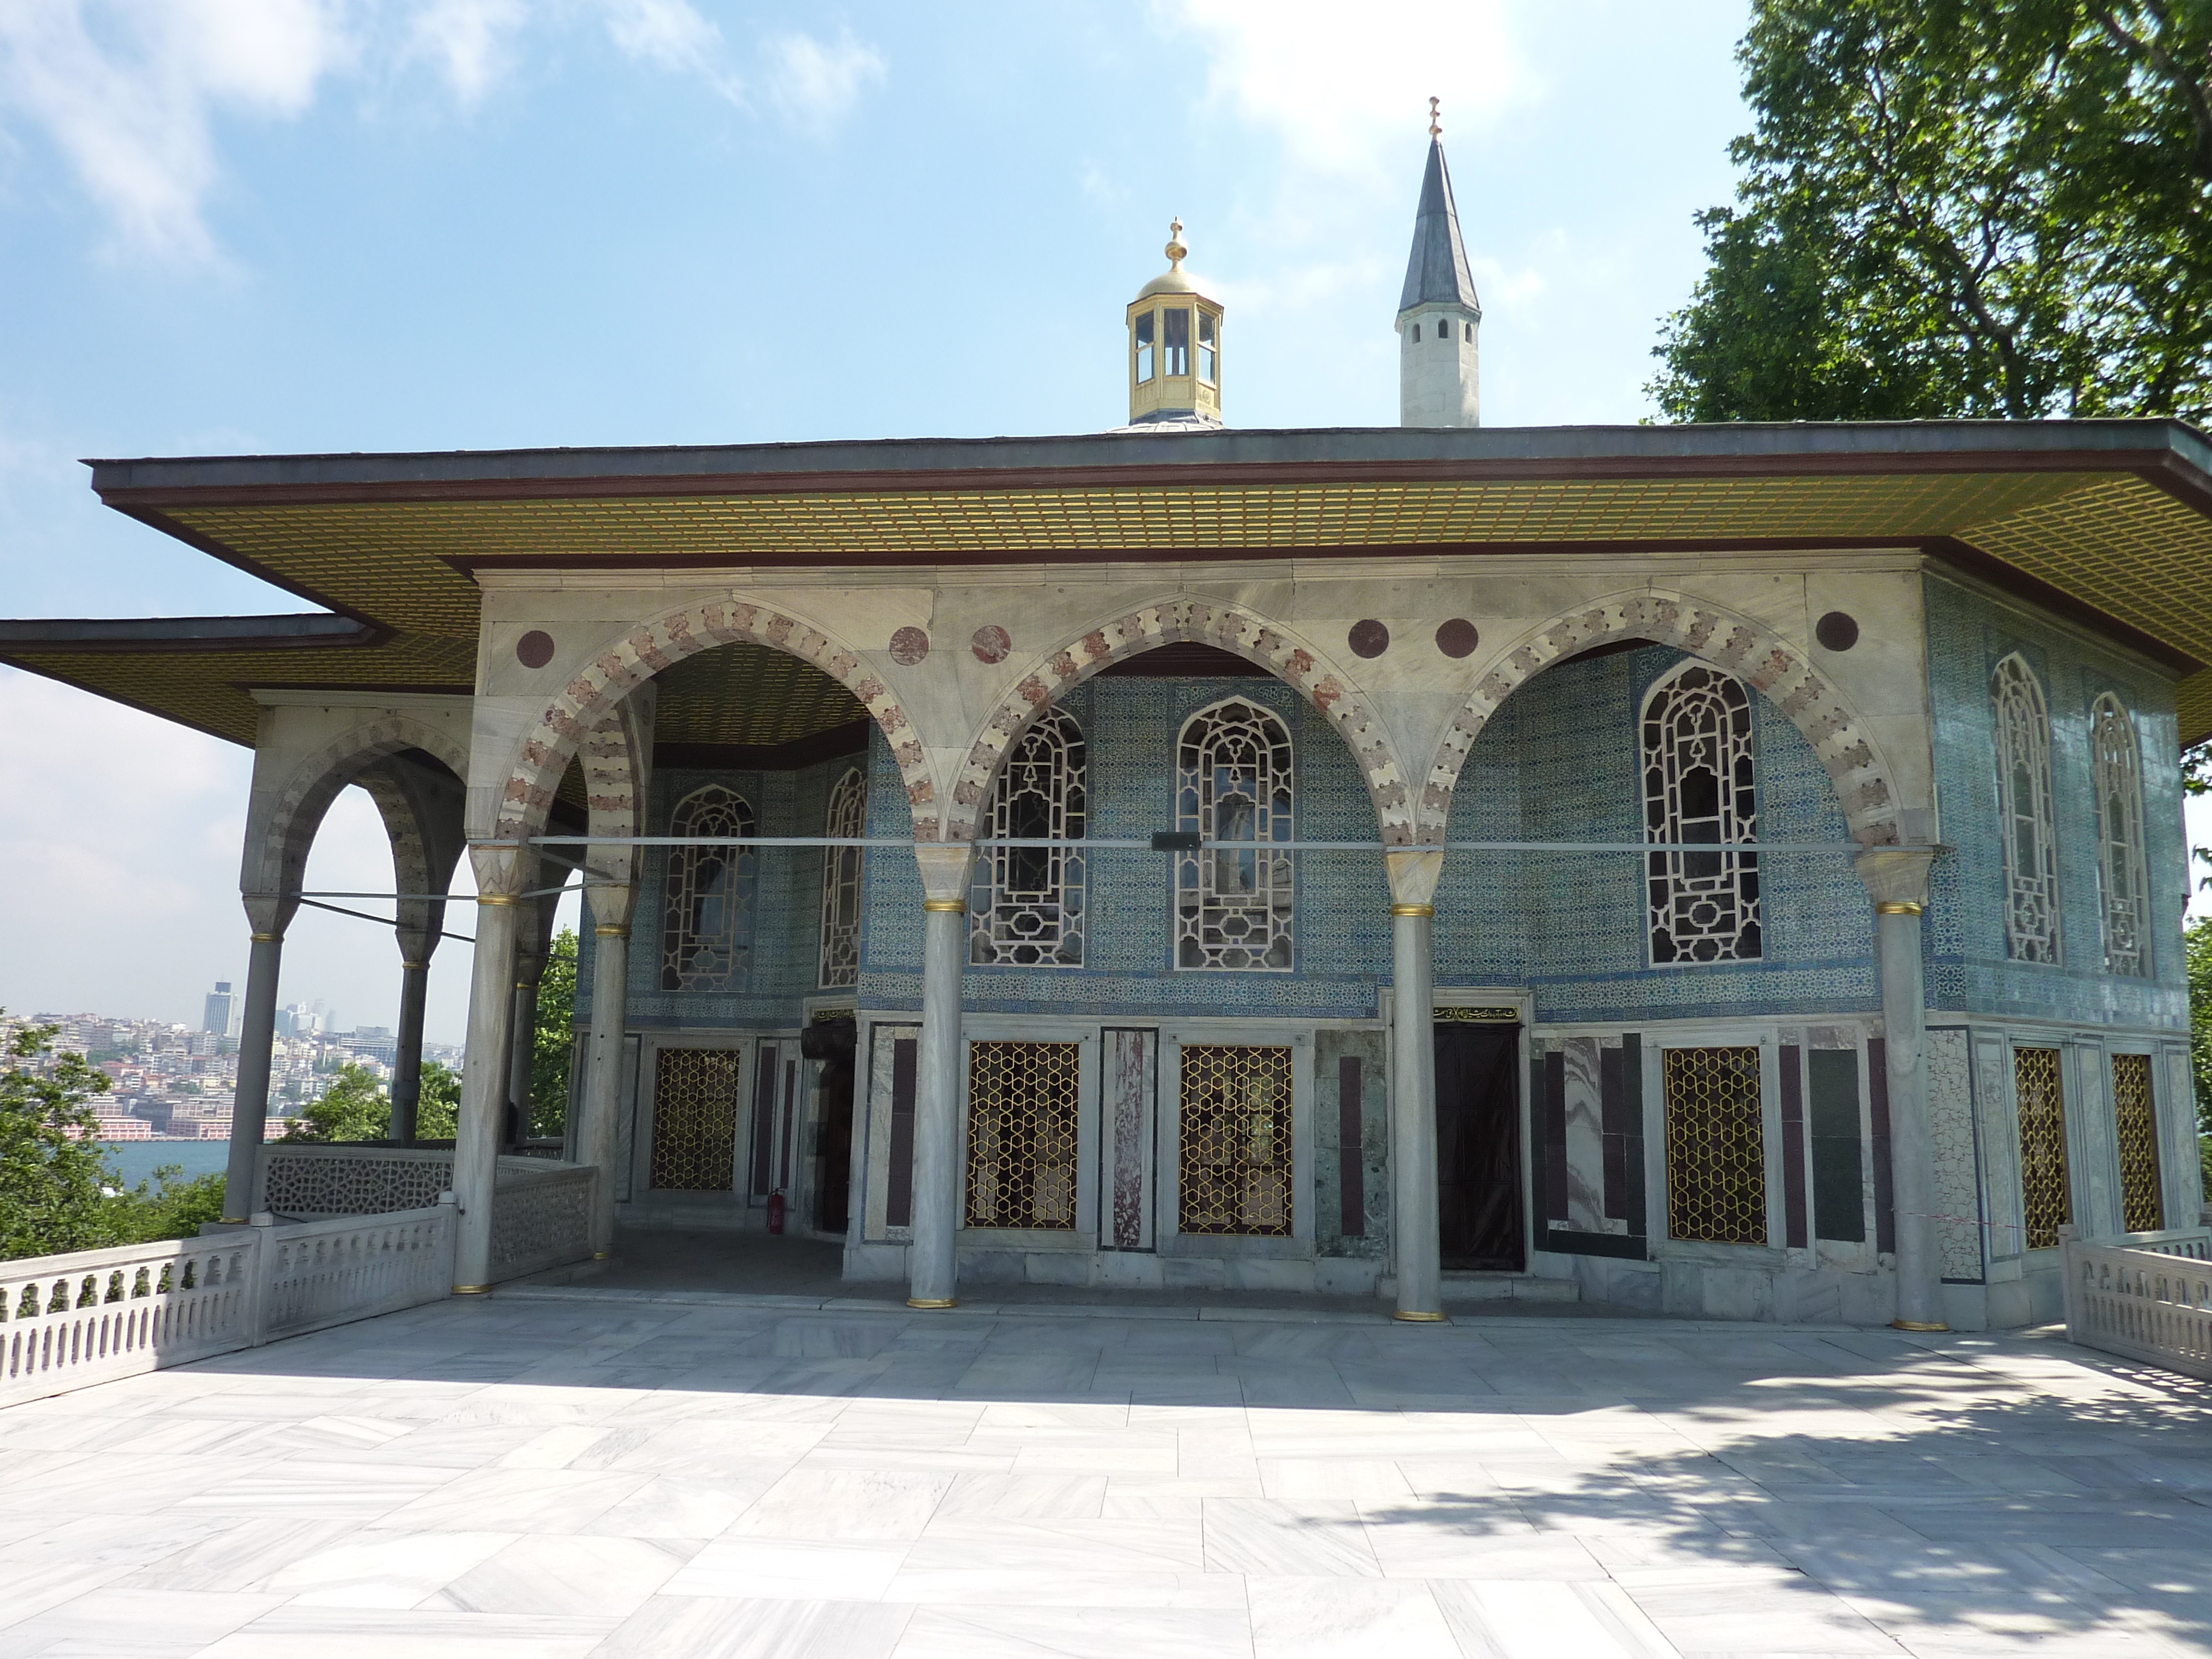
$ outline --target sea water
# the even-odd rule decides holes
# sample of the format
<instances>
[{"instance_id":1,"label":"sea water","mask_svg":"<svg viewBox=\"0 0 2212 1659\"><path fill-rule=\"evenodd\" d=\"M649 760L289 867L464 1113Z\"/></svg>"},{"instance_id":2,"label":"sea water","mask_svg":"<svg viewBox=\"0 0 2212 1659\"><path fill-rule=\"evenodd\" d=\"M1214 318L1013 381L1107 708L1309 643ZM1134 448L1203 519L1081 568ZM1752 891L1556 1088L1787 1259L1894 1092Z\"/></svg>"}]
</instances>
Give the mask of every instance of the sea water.
<instances>
[{"instance_id":1,"label":"sea water","mask_svg":"<svg viewBox=\"0 0 2212 1659\"><path fill-rule=\"evenodd\" d=\"M132 1187L151 1179L156 1168L171 1164L181 1166L185 1180L226 1170L229 1148L228 1140L156 1139L106 1143L107 1164L118 1172L125 1186Z\"/></svg>"}]
</instances>

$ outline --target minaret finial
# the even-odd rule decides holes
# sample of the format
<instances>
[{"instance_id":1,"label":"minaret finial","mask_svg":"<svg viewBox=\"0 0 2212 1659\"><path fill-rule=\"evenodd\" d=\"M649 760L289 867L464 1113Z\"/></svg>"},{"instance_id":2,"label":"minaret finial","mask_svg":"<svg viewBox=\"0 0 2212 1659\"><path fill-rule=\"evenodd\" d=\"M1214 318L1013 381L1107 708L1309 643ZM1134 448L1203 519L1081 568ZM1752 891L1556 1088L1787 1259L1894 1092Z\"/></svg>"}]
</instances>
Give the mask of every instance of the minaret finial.
<instances>
[{"instance_id":1,"label":"minaret finial","mask_svg":"<svg viewBox=\"0 0 2212 1659\"><path fill-rule=\"evenodd\" d=\"M1432 95L1429 100L1431 117L1430 135L1433 138L1440 137L1441 132L1439 115L1440 100Z\"/></svg>"},{"instance_id":2,"label":"minaret finial","mask_svg":"<svg viewBox=\"0 0 2212 1659\"><path fill-rule=\"evenodd\" d=\"M1182 243L1182 234L1184 227L1178 216L1171 220L1170 240L1164 251L1170 261L1171 269L1179 270L1182 261L1188 257L1188 248Z\"/></svg>"}]
</instances>

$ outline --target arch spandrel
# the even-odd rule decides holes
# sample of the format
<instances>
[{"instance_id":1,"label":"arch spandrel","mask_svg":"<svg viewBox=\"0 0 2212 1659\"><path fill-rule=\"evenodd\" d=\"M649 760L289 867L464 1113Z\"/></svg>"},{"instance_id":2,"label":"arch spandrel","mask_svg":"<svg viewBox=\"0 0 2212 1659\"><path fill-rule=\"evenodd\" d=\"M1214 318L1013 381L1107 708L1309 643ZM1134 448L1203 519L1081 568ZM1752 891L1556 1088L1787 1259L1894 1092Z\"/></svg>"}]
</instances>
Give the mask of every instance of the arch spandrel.
<instances>
[{"instance_id":1,"label":"arch spandrel","mask_svg":"<svg viewBox=\"0 0 2212 1659\"><path fill-rule=\"evenodd\" d=\"M940 839L938 793L921 737L884 677L854 648L818 625L773 606L734 599L693 602L623 629L592 656L530 725L507 769L490 832L500 842L518 842L541 832L566 766L622 702L653 676L699 653L738 642L763 646L798 657L834 678L854 696L884 733L906 787L918 842Z\"/></svg>"},{"instance_id":2,"label":"arch spandrel","mask_svg":"<svg viewBox=\"0 0 2212 1659\"><path fill-rule=\"evenodd\" d=\"M1176 598L1139 606L1077 635L1039 657L985 721L957 775L947 816L948 840L974 840L1005 755L1031 723L1067 692L1105 668L1165 645L1198 642L1232 652L1297 690L1339 730L1361 766L1386 844L1407 845L1415 835L1412 797L1394 738L1368 699L1350 678L1298 631L1239 605L1220 601Z\"/></svg>"},{"instance_id":3,"label":"arch spandrel","mask_svg":"<svg viewBox=\"0 0 2212 1659\"><path fill-rule=\"evenodd\" d=\"M1620 640L1643 639L1675 649L1741 678L1765 696L1803 733L1832 780L1851 834L1864 847L1899 843L1900 801L1891 769L1865 721L1798 647L1753 619L1720 605L1674 592L1647 590L1583 605L1528 629L1492 658L1442 735L1420 794L1417 819L1422 842L1443 842L1457 781L1476 738L1505 700L1540 671L1589 647Z\"/></svg>"}]
</instances>

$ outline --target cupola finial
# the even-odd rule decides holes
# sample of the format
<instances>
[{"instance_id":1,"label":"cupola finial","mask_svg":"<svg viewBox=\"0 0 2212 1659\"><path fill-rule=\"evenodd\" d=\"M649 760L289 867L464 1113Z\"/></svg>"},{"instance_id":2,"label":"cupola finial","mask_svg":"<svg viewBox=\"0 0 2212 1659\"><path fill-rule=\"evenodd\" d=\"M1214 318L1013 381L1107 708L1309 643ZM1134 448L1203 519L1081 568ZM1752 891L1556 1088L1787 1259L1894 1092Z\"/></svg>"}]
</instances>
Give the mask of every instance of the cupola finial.
<instances>
[{"instance_id":1,"label":"cupola finial","mask_svg":"<svg viewBox=\"0 0 2212 1659\"><path fill-rule=\"evenodd\" d=\"M1431 118L1429 134L1433 138L1441 137L1441 130L1439 114L1440 100L1432 95L1429 100Z\"/></svg>"},{"instance_id":2,"label":"cupola finial","mask_svg":"<svg viewBox=\"0 0 2212 1659\"><path fill-rule=\"evenodd\" d=\"M1171 219L1170 240L1164 251L1170 261L1171 269L1179 270L1183 259L1188 257L1188 250L1182 240L1183 224L1179 216Z\"/></svg>"}]
</instances>

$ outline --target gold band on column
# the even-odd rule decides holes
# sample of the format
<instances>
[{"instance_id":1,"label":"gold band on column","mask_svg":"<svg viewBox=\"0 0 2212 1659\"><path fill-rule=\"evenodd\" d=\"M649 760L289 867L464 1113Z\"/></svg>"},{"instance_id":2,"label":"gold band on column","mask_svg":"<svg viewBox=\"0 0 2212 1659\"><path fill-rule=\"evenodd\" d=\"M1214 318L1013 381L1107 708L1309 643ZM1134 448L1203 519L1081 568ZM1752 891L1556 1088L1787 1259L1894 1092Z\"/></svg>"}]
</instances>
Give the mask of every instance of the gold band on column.
<instances>
[{"instance_id":1,"label":"gold band on column","mask_svg":"<svg viewBox=\"0 0 2212 1659\"><path fill-rule=\"evenodd\" d=\"M497 894L478 894L476 900L480 906L513 906L520 901L514 896Z\"/></svg>"},{"instance_id":2,"label":"gold band on column","mask_svg":"<svg viewBox=\"0 0 2212 1659\"><path fill-rule=\"evenodd\" d=\"M482 1295L489 1293L492 1287L489 1285L457 1285L453 1287L452 1293L458 1296L464 1295Z\"/></svg>"},{"instance_id":3,"label":"gold band on column","mask_svg":"<svg viewBox=\"0 0 2212 1659\"><path fill-rule=\"evenodd\" d=\"M1899 1319L1892 1322L1892 1328L1907 1333L1947 1333L1950 1328L1946 1323L1914 1322Z\"/></svg>"},{"instance_id":4,"label":"gold band on column","mask_svg":"<svg viewBox=\"0 0 2212 1659\"><path fill-rule=\"evenodd\" d=\"M595 1251L592 1259L595 1261L606 1261L614 1259L614 1253L611 1251Z\"/></svg>"},{"instance_id":5,"label":"gold band on column","mask_svg":"<svg viewBox=\"0 0 2212 1659\"><path fill-rule=\"evenodd\" d=\"M1397 1310L1393 1313L1394 1320L1407 1322L1443 1322L1447 1316L1440 1312L1429 1312Z\"/></svg>"},{"instance_id":6,"label":"gold band on column","mask_svg":"<svg viewBox=\"0 0 2212 1659\"><path fill-rule=\"evenodd\" d=\"M629 938L630 930L627 925L601 924L595 926L594 933L597 937L608 938Z\"/></svg>"},{"instance_id":7,"label":"gold band on column","mask_svg":"<svg viewBox=\"0 0 2212 1659\"><path fill-rule=\"evenodd\" d=\"M957 1305L956 1298L930 1299L918 1299L909 1297L907 1304L909 1308L924 1310L940 1310L952 1309Z\"/></svg>"},{"instance_id":8,"label":"gold band on column","mask_svg":"<svg viewBox=\"0 0 2212 1659\"><path fill-rule=\"evenodd\" d=\"M1434 904L1393 903L1389 913L1393 916L1433 917L1435 914Z\"/></svg>"},{"instance_id":9,"label":"gold band on column","mask_svg":"<svg viewBox=\"0 0 2212 1659\"><path fill-rule=\"evenodd\" d=\"M263 933L257 932L250 934L250 940L254 943L282 943L283 936L280 933Z\"/></svg>"},{"instance_id":10,"label":"gold band on column","mask_svg":"<svg viewBox=\"0 0 2212 1659\"><path fill-rule=\"evenodd\" d=\"M223 1216L220 1219L220 1224L231 1225L245 1225L249 1224L248 1218Z\"/></svg>"},{"instance_id":11,"label":"gold band on column","mask_svg":"<svg viewBox=\"0 0 2212 1659\"><path fill-rule=\"evenodd\" d=\"M403 960L403 967L404 970L427 970L430 964L426 961Z\"/></svg>"},{"instance_id":12,"label":"gold band on column","mask_svg":"<svg viewBox=\"0 0 2212 1659\"><path fill-rule=\"evenodd\" d=\"M923 907L926 913L943 913L964 914L968 908L965 899L926 899Z\"/></svg>"},{"instance_id":13,"label":"gold band on column","mask_svg":"<svg viewBox=\"0 0 2212 1659\"><path fill-rule=\"evenodd\" d=\"M1905 901L1880 901L1875 905L1875 914L1884 915L1922 915L1925 908L1920 902Z\"/></svg>"}]
</instances>

